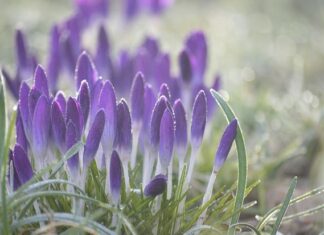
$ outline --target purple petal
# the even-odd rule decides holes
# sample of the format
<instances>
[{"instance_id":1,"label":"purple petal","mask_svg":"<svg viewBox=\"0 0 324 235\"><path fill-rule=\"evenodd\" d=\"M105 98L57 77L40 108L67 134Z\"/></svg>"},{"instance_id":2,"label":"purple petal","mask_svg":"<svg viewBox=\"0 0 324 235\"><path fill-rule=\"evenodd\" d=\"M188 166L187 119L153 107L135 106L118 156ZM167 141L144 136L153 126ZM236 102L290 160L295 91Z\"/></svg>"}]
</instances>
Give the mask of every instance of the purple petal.
<instances>
[{"instance_id":1,"label":"purple petal","mask_svg":"<svg viewBox=\"0 0 324 235\"><path fill-rule=\"evenodd\" d=\"M30 91L30 89L28 85L24 82L23 82L20 89L19 96L19 112L21 116L22 121L26 135L29 136L30 132L30 121L31 119L29 117L29 104L28 98Z\"/></svg>"},{"instance_id":2,"label":"purple petal","mask_svg":"<svg viewBox=\"0 0 324 235\"><path fill-rule=\"evenodd\" d=\"M114 146L120 150L120 152L126 152L126 154L130 154L132 147L132 131L131 118L128 106L125 100L123 99L118 103L117 108L117 131L115 139Z\"/></svg>"},{"instance_id":3,"label":"purple petal","mask_svg":"<svg viewBox=\"0 0 324 235\"><path fill-rule=\"evenodd\" d=\"M226 128L221 139L215 156L214 165L214 169L217 171L222 167L228 155L234 140L235 140L236 135L237 131L237 126L238 124L236 119L233 119L230 123Z\"/></svg>"},{"instance_id":4,"label":"purple petal","mask_svg":"<svg viewBox=\"0 0 324 235\"><path fill-rule=\"evenodd\" d=\"M49 94L48 85L47 77L43 68L39 65L38 65L35 71L34 80L34 88L40 92L40 93L44 95L48 98L49 98Z\"/></svg>"},{"instance_id":5,"label":"purple petal","mask_svg":"<svg viewBox=\"0 0 324 235\"><path fill-rule=\"evenodd\" d=\"M155 74L156 87L160 87L163 83L168 83L168 82L171 77L170 70L170 59L169 55L165 53L166 54L163 54L159 55L156 61Z\"/></svg>"},{"instance_id":6,"label":"purple petal","mask_svg":"<svg viewBox=\"0 0 324 235\"><path fill-rule=\"evenodd\" d=\"M102 90L104 84L103 79L102 80L101 78L96 81L94 86L92 90L91 91L91 96L90 113L90 124L92 123L97 112L99 108L99 104Z\"/></svg>"},{"instance_id":7,"label":"purple petal","mask_svg":"<svg viewBox=\"0 0 324 235\"><path fill-rule=\"evenodd\" d=\"M154 197L163 193L166 188L167 184L167 177L164 175L161 174L157 175L145 186L144 191L144 195L147 197Z\"/></svg>"},{"instance_id":8,"label":"purple petal","mask_svg":"<svg viewBox=\"0 0 324 235\"><path fill-rule=\"evenodd\" d=\"M112 199L115 204L118 203L120 196L122 180L122 164L118 154L116 151L113 151L111 156L110 167L110 172L109 170L110 176L110 190L112 198Z\"/></svg>"},{"instance_id":9,"label":"purple petal","mask_svg":"<svg viewBox=\"0 0 324 235\"><path fill-rule=\"evenodd\" d=\"M131 82L134 77L135 73L134 72L134 62L132 57L128 51L122 50L124 51L121 51L118 57L117 68L117 75L114 81L114 85L117 91L121 94L127 96L131 86L132 82Z\"/></svg>"},{"instance_id":10,"label":"purple petal","mask_svg":"<svg viewBox=\"0 0 324 235\"><path fill-rule=\"evenodd\" d=\"M160 138L159 153L159 157L162 168L165 169L169 166L173 153L174 140L175 130L173 115L169 109L165 109L165 110L162 117L160 127Z\"/></svg>"},{"instance_id":11,"label":"purple petal","mask_svg":"<svg viewBox=\"0 0 324 235\"><path fill-rule=\"evenodd\" d=\"M83 117L84 123L84 125L86 125L89 114L90 106L90 94L89 87L87 81L83 80L81 84L80 89L79 89L77 98L78 102L79 102Z\"/></svg>"},{"instance_id":12,"label":"purple petal","mask_svg":"<svg viewBox=\"0 0 324 235\"><path fill-rule=\"evenodd\" d=\"M101 25L99 29L99 30L96 54L95 59L97 68L100 75L104 77L111 78L113 74L113 67L110 55L110 46L108 38L107 33L103 25Z\"/></svg>"},{"instance_id":13,"label":"purple petal","mask_svg":"<svg viewBox=\"0 0 324 235\"><path fill-rule=\"evenodd\" d=\"M124 11L125 17L127 20L131 20L132 19L138 14L139 10L139 0L124 0Z\"/></svg>"},{"instance_id":14,"label":"purple petal","mask_svg":"<svg viewBox=\"0 0 324 235\"><path fill-rule=\"evenodd\" d=\"M194 84L200 84L203 80L206 68L207 56L207 44L205 36L203 32L199 31L191 33L186 40L186 48L190 56L192 66L192 70L193 74Z\"/></svg>"},{"instance_id":15,"label":"purple petal","mask_svg":"<svg viewBox=\"0 0 324 235\"><path fill-rule=\"evenodd\" d=\"M170 102L173 103L178 99L181 98L181 92L183 88L181 86L180 79L176 78L172 78L172 80L171 78L168 84L171 96Z\"/></svg>"},{"instance_id":16,"label":"purple petal","mask_svg":"<svg viewBox=\"0 0 324 235\"><path fill-rule=\"evenodd\" d=\"M132 119L137 122L141 122L143 118L144 110L144 79L142 73L137 73L133 82L132 88L131 91L131 99L130 97L131 103L131 111Z\"/></svg>"},{"instance_id":17,"label":"purple petal","mask_svg":"<svg viewBox=\"0 0 324 235\"><path fill-rule=\"evenodd\" d=\"M33 152L36 158L45 158L46 151L47 149L49 136L50 126L50 112L49 103L46 97L42 95L38 100L35 109L33 117L32 128L32 140Z\"/></svg>"},{"instance_id":18,"label":"purple petal","mask_svg":"<svg viewBox=\"0 0 324 235\"><path fill-rule=\"evenodd\" d=\"M50 37L50 44L49 55L47 63L47 71L49 83L52 92L56 91L57 82L61 66L60 45L60 33L57 25L54 25L51 30Z\"/></svg>"},{"instance_id":19,"label":"purple petal","mask_svg":"<svg viewBox=\"0 0 324 235\"><path fill-rule=\"evenodd\" d=\"M165 83L164 83L160 86L159 95L158 94L159 98L161 96L165 96L169 102L171 99L171 95L170 90L167 84Z\"/></svg>"},{"instance_id":20,"label":"purple petal","mask_svg":"<svg viewBox=\"0 0 324 235\"><path fill-rule=\"evenodd\" d=\"M117 113L116 98L114 89L112 85L109 81L105 81L105 83L103 87L100 95L99 108L103 109L105 113L106 123L102 138L102 145L104 149L104 151L111 151L113 146L114 140L116 135L117 125Z\"/></svg>"},{"instance_id":21,"label":"purple petal","mask_svg":"<svg viewBox=\"0 0 324 235\"><path fill-rule=\"evenodd\" d=\"M51 106L51 113L52 131L53 135L55 144L56 144L61 152L62 153L66 152L65 151L65 144L66 128L65 123L64 116L59 103L56 101L54 101Z\"/></svg>"},{"instance_id":22,"label":"purple petal","mask_svg":"<svg viewBox=\"0 0 324 235\"><path fill-rule=\"evenodd\" d=\"M180 69L181 77L182 78L184 82L189 83L192 79L192 71L190 58L186 50L184 50L180 53L178 61Z\"/></svg>"},{"instance_id":23,"label":"purple petal","mask_svg":"<svg viewBox=\"0 0 324 235\"><path fill-rule=\"evenodd\" d=\"M11 169L8 173L8 180L11 184L10 180L12 176L13 178L13 190L16 191L21 185L21 181L20 183L19 177L13 163L13 152L10 148L9 151L9 166L13 165L12 166L13 168L13 172L11 172ZM13 174L13 176L10 175Z\"/></svg>"},{"instance_id":24,"label":"purple petal","mask_svg":"<svg viewBox=\"0 0 324 235\"><path fill-rule=\"evenodd\" d=\"M78 135L76 126L74 125L72 121L69 121L66 128L65 143L66 147L66 151L67 151L75 144L80 140L80 137ZM79 169L79 154L77 153L67 160L67 163L70 170L73 174L74 175L76 175L76 173Z\"/></svg>"},{"instance_id":25,"label":"purple petal","mask_svg":"<svg viewBox=\"0 0 324 235\"><path fill-rule=\"evenodd\" d=\"M68 34L62 39L61 50L63 60L62 64L65 65L69 73L73 74L74 70L75 72L76 63L79 52L80 49L78 45L76 46L73 42L72 38L70 34Z\"/></svg>"},{"instance_id":26,"label":"purple petal","mask_svg":"<svg viewBox=\"0 0 324 235\"><path fill-rule=\"evenodd\" d=\"M157 101L154 107L151 118L150 131L150 138L151 144L153 148L157 148L159 144L160 140L160 126L162 117L164 112L167 107L167 100L165 96L161 96Z\"/></svg>"},{"instance_id":27,"label":"purple petal","mask_svg":"<svg viewBox=\"0 0 324 235\"><path fill-rule=\"evenodd\" d=\"M83 121L83 117L81 113L81 109L79 104L74 98L70 97L67 102L66 118L67 122L67 124L70 120L75 125L78 138L81 138L84 126L83 127L84 122Z\"/></svg>"},{"instance_id":28,"label":"purple petal","mask_svg":"<svg viewBox=\"0 0 324 235\"><path fill-rule=\"evenodd\" d=\"M159 44L156 38L150 37L146 37L142 45L140 46L146 49L152 57L153 58L155 58L158 54L160 50L159 45Z\"/></svg>"},{"instance_id":29,"label":"purple petal","mask_svg":"<svg viewBox=\"0 0 324 235\"><path fill-rule=\"evenodd\" d=\"M29 117L30 117L32 121L33 119L36 106L37 103L39 98L40 98L41 94L36 88L32 88L29 93L28 98L28 103Z\"/></svg>"},{"instance_id":30,"label":"purple petal","mask_svg":"<svg viewBox=\"0 0 324 235\"><path fill-rule=\"evenodd\" d=\"M16 121L16 140L17 144L19 144L27 153L28 142L26 138L25 132L24 129L22 119L19 111L18 110Z\"/></svg>"},{"instance_id":31,"label":"purple petal","mask_svg":"<svg viewBox=\"0 0 324 235\"><path fill-rule=\"evenodd\" d=\"M21 80L16 77L14 80L4 68L2 70L2 74L6 82L7 86L9 89L9 90L14 97L14 98L18 99L19 97L19 89Z\"/></svg>"},{"instance_id":32,"label":"purple petal","mask_svg":"<svg viewBox=\"0 0 324 235\"><path fill-rule=\"evenodd\" d=\"M77 86L78 89L81 85L81 83L84 79L85 80L88 82L90 89L92 89L98 77L97 72L93 63L89 55L85 52L83 52L79 57L77 62L75 74L76 78Z\"/></svg>"},{"instance_id":33,"label":"purple petal","mask_svg":"<svg viewBox=\"0 0 324 235\"><path fill-rule=\"evenodd\" d=\"M24 34L20 29L16 30L15 41L16 39L16 56L18 64L18 67L22 69L28 69L29 61L28 55L27 48L25 41L25 36Z\"/></svg>"},{"instance_id":34,"label":"purple petal","mask_svg":"<svg viewBox=\"0 0 324 235\"><path fill-rule=\"evenodd\" d=\"M84 149L83 158L84 169L88 167L90 163L94 158L99 146L104 128L105 124L105 114L103 110L99 110L89 131Z\"/></svg>"},{"instance_id":35,"label":"purple petal","mask_svg":"<svg viewBox=\"0 0 324 235\"><path fill-rule=\"evenodd\" d=\"M197 95L194 102L192 114L191 125L191 144L192 144L194 148L198 148L201 144L205 128L206 122L207 110L206 97L205 93L202 89Z\"/></svg>"},{"instance_id":36,"label":"purple petal","mask_svg":"<svg viewBox=\"0 0 324 235\"><path fill-rule=\"evenodd\" d=\"M33 177L33 172L31 164L26 153L22 147L18 144L16 144L14 148L13 155L13 163L14 169L16 172L19 180L21 184L24 184L25 183Z\"/></svg>"},{"instance_id":37,"label":"purple petal","mask_svg":"<svg viewBox=\"0 0 324 235\"><path fill-rule=\"evenodd\" d=\"M175 142L178 149L182 151L186 151L188 142L187 122L187 120L185 110L182 103L180 99L178 99L175 103L173 107L175 115L176 126L175 135Z\"/></svg>"},{"instance_id":38,"label":"purple petal","mask_svg":"<svg viewBox=\"0 0 324 235\"><path fill-rule=\"evenodd\" d=\"M64 94L62 91L59 91L56 95L54 99L54 101L56 101L58 103L63 114L64 117L66 113L66 102Z\"/></svg>"}]
</instances>

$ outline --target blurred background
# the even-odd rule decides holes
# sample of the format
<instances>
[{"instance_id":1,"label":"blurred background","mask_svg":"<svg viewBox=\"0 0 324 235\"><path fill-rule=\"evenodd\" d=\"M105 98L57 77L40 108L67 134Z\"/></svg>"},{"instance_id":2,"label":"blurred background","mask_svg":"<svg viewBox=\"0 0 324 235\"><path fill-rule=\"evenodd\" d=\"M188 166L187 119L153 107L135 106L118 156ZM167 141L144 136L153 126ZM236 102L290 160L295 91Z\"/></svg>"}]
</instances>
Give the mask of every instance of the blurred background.
<instances>
[{"instance_id":1,"label":"blurred background","mask_svg":"<svg viewBox=\"0 0 324 235\"><path fill-rule=\"evenodd\" d=\"M324 50L324 2L320 0L309 1L297 0L251 1L178 0L160 16L153 16L145 14L140 15L133 21L126 23L122 17L119 1L113 1L109 18L105 20L114 54L123 48L131 50L138 46L147 34L159 38L162 49L170 53L173 63L172 70L177 71L177 57L182 47L184 39L189 32L200 29L205 32L208 42L208 62L207 83L211 81L216 70L223 76L223 94L229 101L239 118L244 132L249 162L249 182L254 182L260 178L262 182L251 195L251 199L258 200L257 208L251 209L250 214L262 214L283 199L291 178L296 175L300 178L294 195L299 195L324 184ZM73 12L73 1L59 0L54 1L46 0L0 0L0 66L5 65L12 72L14 68L14 31L18 26L26 32L29 46L43 61L46 57L50 27L55 23L60 22ZM314 234L323 229L324 214L320 212L314 216L304 217L285 225L283 231L289 234ZM201 172L210 172L216 138L211 133L205 144L200 162ZM229 158L234 164L227 164L221 174L219 184L225 183L232 184L236 163L236 155ZM294 213L324 203L324 199L319 197L290 209ZM88 47L94 49L97 29L93 27L85 33L83 40ZM215 132L222 131L225 121L220 112L215 119ZM246 219L251 220L247 212ZM205 174L200 179L204 180Z\"/></svg>"}]
</instances>

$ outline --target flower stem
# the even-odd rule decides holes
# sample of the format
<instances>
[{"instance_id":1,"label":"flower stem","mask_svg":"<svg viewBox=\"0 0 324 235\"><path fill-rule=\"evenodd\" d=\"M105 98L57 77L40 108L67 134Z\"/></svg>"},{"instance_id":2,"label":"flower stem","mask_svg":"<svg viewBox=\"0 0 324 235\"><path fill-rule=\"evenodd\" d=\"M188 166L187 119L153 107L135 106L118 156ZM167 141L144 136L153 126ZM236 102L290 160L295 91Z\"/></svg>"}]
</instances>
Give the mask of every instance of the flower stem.
<instances>
[{"instance_id":1,"label":"flower stem","mask_svg":"<svg viewBox=\"0 0 324 235\"><path fill-rule=\"evenodd\" d=\"M172 195L172 170L173 166L172 168L173 163L171 162L173 162L172 159L168 167L168 171L167 184L167 200L170 200Z\"/></svg>"},{"instance_id":2,"label":"flower stem","mask_svg":"<svg viewBox=\"0 0 324 235\"><path fill-rule=\"evenodd\" d=\"M127 195L130 191L130 186L129 175L128 166L128 162L124 162L122 163L124 176L125 184L125 189Z\"/></svg>"},{"instance_id":3,"label":"flower stem","mask_svg":"<svg viewBox=\"0 0 324 235\"><path fill-rule=\"evenodd\" d=\"M136 160L138 147L139 136L141 127L141 125L140 123L136 123L134 124L133 133L133 145L131 155L131 169L135 169L134 168L136 164Z\"/></svg>"}]
</instances>

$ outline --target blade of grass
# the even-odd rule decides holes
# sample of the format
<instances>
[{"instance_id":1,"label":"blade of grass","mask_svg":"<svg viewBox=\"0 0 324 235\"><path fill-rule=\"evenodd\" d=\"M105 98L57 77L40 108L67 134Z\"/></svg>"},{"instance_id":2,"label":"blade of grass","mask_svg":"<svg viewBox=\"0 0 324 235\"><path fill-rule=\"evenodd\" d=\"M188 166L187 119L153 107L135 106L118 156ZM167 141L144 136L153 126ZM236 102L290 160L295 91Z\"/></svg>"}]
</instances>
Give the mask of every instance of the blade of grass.
<instances>
[{"instance_id":1,"label":"blade of grass","mask_svg":"<svg viewBox=\"0 0 324 235\"><path fill-rule=\"evenodd\" d=\"M249 224L245 223L239 223L231 225L231 227L246 227L250 229L252 231L257 235L261 235L261 233L253 226Z\"/></svg>"},{"instance_id":2,"label":"blade of grass","mask_svg":"<svg viewBox=\"0 0 324 235\"><path fill-rule=\"evenodd\" d=\"M6 109L5 94L3 77L1 71L0 74L0 138L0 170L1 168L3 159L4 149L5 140L6 132L6 117L7 119L6 113Z\"/></svg>"},{"instance_id":3,"label":"blade of grass","mask_svg":"<svg viewBox=\"0 0 324 235\"><path fill-rule=\"evenodd\" d=\"M2 215L3 231L5 235L10 234L9 227L9 222L7 210L8 209L7 198L6 178L7 174L7 167L9 148L10 142L14 127L16 118L16 111L14 111L11 118L8 131L6 135L6 139L2 158L1 175L1 199Z\"/></svg>"},{"instance_id":4,"label":"blade of grass","mask_svg":"<svg viewBox=\"0 0 324 235\"><path fill-rule=\"evenodd\" d=\"M245 192L247 180L247 160L244 140L241 128L240 129L240 124L238 124L237 133L235 140L238 157L238 182L235 200L234 212L238 210L242 207L244 199ZM228 123L236 117L234 113L231 108L219 93L212 89L210 91L212 95L225 114ZM232 216L230 224L232 225L238 223L240 212ZM232 226L229 230L229 234L231 235L235 232Z\"/></svg>"},{"instance_id":5,"label":"blade of grass","mask_svg":"<svg viewBox=\"0 0 324 235\"><path fill-rule=\"evenodd\" d=\"M281 208L277 216L277 218L272 231L271 234L272 235L276 235L277 232L280 226L282 220L287 210L289 205L295 188L297 183L297 177L294 177L291 183L290 184L288 191Z\"/></svg>"}]
</instances>

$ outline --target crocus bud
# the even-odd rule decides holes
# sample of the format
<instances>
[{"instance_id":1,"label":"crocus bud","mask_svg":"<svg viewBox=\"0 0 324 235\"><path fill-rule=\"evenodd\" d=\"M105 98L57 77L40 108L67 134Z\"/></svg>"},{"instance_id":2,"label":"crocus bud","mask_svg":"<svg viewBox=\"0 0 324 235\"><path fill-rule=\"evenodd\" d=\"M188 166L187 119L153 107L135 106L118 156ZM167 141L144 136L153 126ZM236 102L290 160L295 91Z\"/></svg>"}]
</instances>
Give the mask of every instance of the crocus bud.
<instances>
[{"instance_id":1,"label":"crocus bud","mask_svg":"<svg viewBox=\"0 0 324 235\"><path fill-rule=\"evenodd\" d=\"M78 136L77 129L72 120L69 120L67 124L66 131L65 139L66 151L67 151L75 144L80 140L80 137ZM77 176L77 171L78 173L80 165L79 162L79 153L77 153L71 157L67 160L67 164L69 169L73 176Z\"/></svg>"},{"instance_id":2,"label":"crocus bud","mask_svg":"<svg viewBox=\"0 0 324 235\"><path fill-rule=\"evenodd\" d=\"M108 38L107 33L104 26L100 25L99 31L98 33L97 46L95 60L99 75L103 77L108 77L110 78L112 74L112 62L110 56L110 46Z\"/></svg>"},{"instance_id":3,"label":"crocus bud","mask_svg":"<svg viewBox=\"0 0 324 235\"><path fill-rule=\"evenodd\" d=\"M222 167L228 155L234 140L236 136L237 130L237 126L238 124L236 119L233 119L230 123L226 128L221 139L215 156L214 165L214 170L217 171Z\"/></svg>"},{"instance_id":4,"label":"crocus bud","mask_svg":"<svg viewBox=\"0 0 324 235\"><path fill-rule=\"evenodd\" d=\"M207 55L207 45L205 36L203 32L199 31L190 34L186 40L185 45L186 43L186 49L188 52L190 57L192 68L193 77L194 81L193 81L195 85L202 83L202 79L204 78L204 74L206 69Z\"/></svg>"},{"instance_id":5,"label":"crocus bud","mask_svg":"<svg viewBox=\"0 0 324 235\"><path fill-rule=\"evenodd\" d=\"M21 117L19 110L17 113L16 124L16 143L20 145L25 151L27 151L28 145L28 141L27 141L23 125Z\"/></svg>"},{"instance_id":6,"label":"crocus bud","mask_svg":"<svg viewBox=\"0 0 324 235\"><path fill-rule=\"evenodd\" d=\"M41 94L35 87L31 89L28 96L28 104L29 116L31 119L31 121L34 115L35 108L39 98L40 98Z\"/></svg>"},{"instance_id":7,"label":"crocus bud","mask_svg":"<svg viewBox=\"0 0 324 235\"><path fill-rule=\"evenodd\" d=\"M122 164L118 154L116 151L113 151L111 156L110 167L110 172L109 170L110 178L110 190L113 202L116 204L117 204L120 198L120 194L122 181Z\"/></svg>"},{"instance_id":8,"label":"crocus bud","mask_svg":"<svg viewBox=\"0 0 324 235\"><path fill-rule=\"evenodd\" d=\"M66 113L66 102L64 94L62 91L58 91L60 92L57 92L56 97L55 95L54 101L56 101L59 105L62 112L65 117Z\"/></svg>"},{"instance_id":9,"label":"crocus bud","mask_svg":"<svg viewBox=\"0 0 324 235\"><path fill-rule=\"evenodd\" d=\"M185 152L187 148L188 141L187 122L185 110L182 103L180 99L177 99L173 107L175 116L176 127L175 134L175 143L179 152L180 157L184 157Z\"/></svg>"},{"instance_id":10,"label":"crocus bud","mask_svg":"<svg viewBox=\"0 0 324 235\"><path fill-rule=\"evenodd\" d=\"M161 120L160 129L160 136L159 153L159 157L162 168L162 169L166 170L168 167L170 163L173 153L174 140L175 130L173 115L169 109L167 109L169 108L165 109Z\"/></svg>"},{"instance_id":11,"label":"crocus bud","mask_svg":"<svg viewBox=\"0 0 324 235\"><path fill-rule=\"evenodd\" d=\"M61 109L61 107L57 101L53 101L52 105L51 106L51 118L52 128L53 138L55 143L62 154L65 152L65 144L66 128L65 121L63 113Z\"/></svg>"},{"instance_id":12,"label":"crocus bud","mask_svg":"<svg viewBox=\"0 0 324 235\"><path fill-rule=\"evenodd\" d=\"M98 76L97 72L93 63L89 55L85 52L83 52L79 57L77 63L75 73L75 79L77 84L77 88L79 88L81 84L82 81L85 80L88 82L90 90L92 89Z\"/></svg>"},{"instance_id":13,"label":"crocus bud","mask_svg":"<svg viewBox=\"0 0 324 235\"><path fill-rule=\"evenodd\" d=\"M32 178L33 174L32 166L31 165L27 155L23 148L18 144L16 144L14 148L13 155L13 164L14 170L17 174L20 184L21 185L25 183Z\"/></svg>"},{"instance_id":14,"label":"crocus bud","mask_svg":"<svg viewBox=\"0 0 324 235\"><path fill-rule=\"evenodd\" d=\"M181 77L182 78L184 82L189 83L191 81L192 77L192 71L190 58L187 51L185 50L184 50L180 53L178 61L180 69Z\"/></svg>"},{"instance_id":15,"label":"crocus bud","mask_svg":"<svg viewBox=\"0 0 324 235\"><path fill-rule=\"evenodd\" d=\"M150 138L152 147L156 149L158 146L160 139L160 125L161 121L164 111L167 107L167 99L165 96L161 96L157 101L154 107L151 117L150 134Z\"/></svg>"},{"instance_id":16,"label":"crocus bud","mask_svg":"<svg viewBox=\"0 0 324 235\"><path fill-rule=\"evenodd\" d=\"M90 112L90 124L92 123L96 113L98 111L99 107L99 103L101 95L102 89L104 85L103 78L102 80L101 78L96 81L94 86L92 90L91 91L91 99Z\"/></svg>"},{"instance_id":17,"label":"crocus bud","mask_svg":"<svg viewBox=\"0 0 324 235\"><path fill-rule=\"evenodd\" d=\"M103 110L99 110L89 131L84 149L83 158L84 169L88 167L90 163L94 158L99 146L104 128L105 124L105 114Z\"/></svg>"},{"instance_id":18,"label":"crocus bud","mask_svg":"<svg viewBox=\"0 0 324 235\"><path fill-rule=\"evenodd\" d=\"M79 104L74 98L70 97L69 98L67 102L66 119L67 124L70 120L75 125L76 131L78 138L79 139L80 139L83 131L83 124L84 126L83 116L81 112L81 109Z\"/></svg>"},{"instance_id":19,"label":"crocus bud","mask_svg":"<svg viewBox=\"0 0 324 235\"><path fill-rule=\"evenodd\" d=\"M32 148L35 158L36 156L36 161L40 160L41 157L43 162L46 155L46 153L48 145L49 134L50 128L50 111L49 102L46 97L43 95L38 99L35 109L33 117L32 126Z\"/></svg>"},{"instance_id":20,"label":"crocus bud","mask_svg":"<svg viewBox=\"0 0 324 235\"><path fill-rule=\"evenodd\" d=\"M85 126L87 122L90 109L90 94L89 87L87 81L83 80L81 83L80 88L78 92L77 99L80 105L80 108L83 116L84 124Z\"/></svg>"},{"instance_id":21,"label":"crocus bud","mask_svg":"<svg viewBox=\"0 0 324 235\"><path fill-rule=\"evenodd\" d=\"M49 51L49 56L47 60L47 64L46 69L48 75L48 79L51 91L54 93L56 90L57 82L61 66L60 44L60 36L59 27L56 25L54 25L51 30L50 36Z\"/></svg>"},{"instance_id":22,"label":"crocus bud","mask_svg":"<svg viewBox=\"0 0 324 235\"><path fill-rule=\"evenodd\" d=\"M47 77L44 70L42 66L38 65L36 68L34 78L34 88L40 92L40 93L44 95L48 98L49 98L49 93Z\"/></svg>"},{"instance_id":23,"label":"crocus bud","mask_svg":"<svg viewBox=\"0 0 324 235\"><path fill-rule=\"evenodd\" d=\"M31 139L30 138L31 133L30 127L31 129L31 124L29 115L29 111L28 98L30 91L30 89L28 85L24 82L23 82L20 89L19 95L19 99L18 103L19 111L24 128L27 138Z\"/></svg>"},{"instance_id":24,"label":"crocus bud","mask_svg":"<svg viewBox=\"0 0 324 235\"><path fill-rule=\"evenodd\" d=\"M169 102L171 99L171 95L170 90L167 84L165 83L163 83L160 87L159 93L159 97L164 95L167 99Z\"/></svg>"},{"instance_id":25,"label":"crocus bud","mask_svg":"<svg viewBox=\"0 0 324 235\"><path fill-rule=\"evenodd\" d=\"M204 132L206 123L207 110L206 97L205 93L202 89L197 95L194 102L192 114L191 127L191 143L193 147L197 149L201 145Z\"/></svg>"},{"instance_id":26,"label":"crocus bud","mask_svg":"<svg viewBox=\"0 0 324 235\"><path fill-rule=\"evenodd\" d=\"M114 89L110 81L105 81L100 96L99 104L99 108L100 108L104 109L106 122L102 138L102 145L105 152L113 150L112 149L113 145L116 134L117 126L117 115L116 98Z\"/></svg>"},{"instance_id":27,"label":"crocus bud","mask_svg":"<svg viewBox=\"0 0 324 235\"><path fill-rule=\"evenodd\" d=\"M119 151L121 155L121 160L124 162L128 160L129 159L124 159L128 157L129 157L132 147L132 130L130 113L126 101L123 99L118 103L117 108L117 128L118 132L116 134L114 145Z\"/></svg>"},{"instance_id":28,"label":"crocus bud","mask_svg":"<svg viewBox=\"0 0 324 235\"><path fill-rule=\"evenodd\" d=\"M148 137L149 139L149 134L150 124L152 112L153 111L156 100L156 98L155 94L151 85L147 84L146 85L144 91L144 114L143 118L142 135L144 135L143 138L145 138L147 142Z\"/></svg>"},{"instance_id":29,"label":"crocus bud","mask_svg":"<svg viewBox=\"0 0 324 235\"><path fill-rule=\"evenodd\" d=\"M131 112L132 120L136 122L142 122L144 111L144 81L143 74L139 72L139 73L136 74L131 90L131 99L130 97L131 105Z\"/></svg>"},{"instance_id":30,"label":"crocus bud","mask_svg":"<svg viewBox=\"0 0 324 235\"><path fill-rule=\"evenodd\" d=\"M16 29L15 41L16 39L16 56L18 64L18 67L22 68L20 69L25 69L27 68L29 64L29 60L28 55L27 48L25 40L25 36L23 32L22 31L18 29L17 31Z\"/></svg>"},{"instance_id":31,"label":"crocus bud","mask_svg":"<svg viewBox=\"0 0 324 235\"><path fill-rule=\"evenodd\" d=\"M163 193L166 188L167 184L167 178L165 175L161 174L160 174L158 175L157 175L145 186L144 191L144 195L147 197L154 197Z\"/></svg>"}]
</instances>

